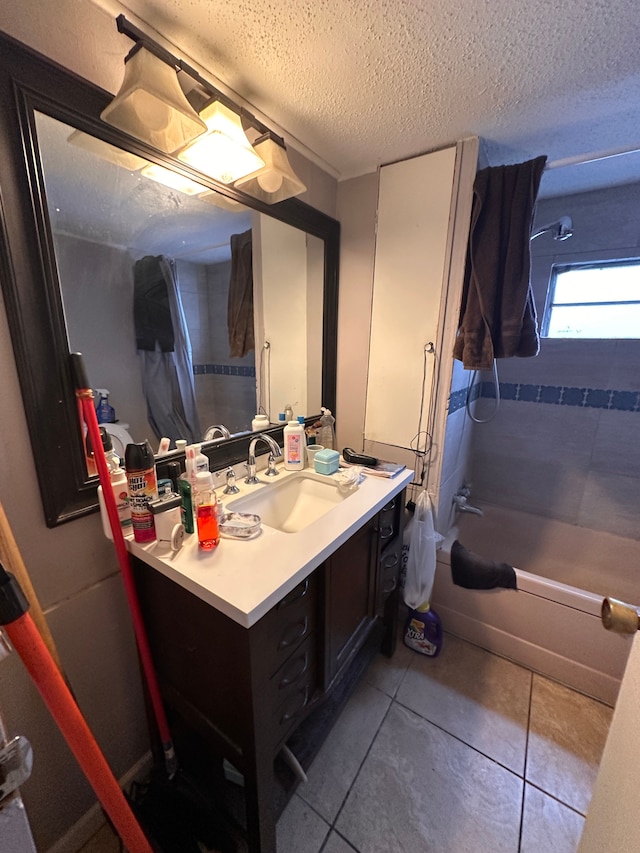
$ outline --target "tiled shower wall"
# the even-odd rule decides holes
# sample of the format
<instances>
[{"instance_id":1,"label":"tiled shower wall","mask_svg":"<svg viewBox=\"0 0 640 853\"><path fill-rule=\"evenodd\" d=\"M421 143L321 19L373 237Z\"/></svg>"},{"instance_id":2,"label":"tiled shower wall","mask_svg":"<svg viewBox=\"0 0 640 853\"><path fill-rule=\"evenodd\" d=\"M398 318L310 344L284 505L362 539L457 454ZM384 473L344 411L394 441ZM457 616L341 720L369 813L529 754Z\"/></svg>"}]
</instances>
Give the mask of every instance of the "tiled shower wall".
<instances>
[{"instance_id":1,"label":"tiled shower wall","mask_svg":"<svg viewBox=\"0 0 640 853\"><path fill-rule=\"evenodd\" d=\"M498 416L487 424L473 425L471 437L464 407L457 409L460 387L466 387L466 372L455 369L444 457L450 464L442 484L458 479L470 450L466 472L473 488L472 502L491 502L585 526L639 539L640 469L640 340L541 340L541 352L536 358L498 360L502 399ZM639 184L538 202L536 224L550 222L562 215L572 216L575 236L563 242L554 241L548 233L532 242L532 279L539 319L543 312L552 263L640 256ZM494 400L481 399L477 404L476 415L484 419L493 408ZM483 383L483 394L492 393ZM442 489L441 511L446 498Z\"/></svg>"},{"instance_id":2,"label":"tiled shower wall","mask_svg":"<svg viewBox=\"0 0 640 853\"><path fill-rule=\"evenodd\" d=\"M447 420L437 518L437 528L444 536L454 522L453 497L457 490L469 479L471 444L474 423L467 417L465 403L470 376L470 372L464 370L460 361L455 359L454 363Z\"/></svg>"}]
</instances>

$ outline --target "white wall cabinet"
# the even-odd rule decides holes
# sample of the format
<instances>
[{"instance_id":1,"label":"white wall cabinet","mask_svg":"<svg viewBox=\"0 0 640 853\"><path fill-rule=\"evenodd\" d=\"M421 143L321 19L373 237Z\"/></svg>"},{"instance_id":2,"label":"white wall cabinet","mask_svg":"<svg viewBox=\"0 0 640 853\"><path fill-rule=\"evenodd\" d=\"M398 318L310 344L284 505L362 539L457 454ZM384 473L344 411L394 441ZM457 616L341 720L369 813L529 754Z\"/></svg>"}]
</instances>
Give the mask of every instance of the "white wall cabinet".
<instances>
[{"instance_id":1,"label":"white wall cabinet","mask_svg":"<svg viewBox=\"0 0 640 853\"><path fill-rule=\"evenodd\" d=\"M446 417L446 406L453 364L452 351L461 293L473 187L478 151L478 140L474 136L451 147L380 168L371 327L364 434L366 447L377 455L411 464L403 449L426 447L426 429L433 435L430 484L437 490Z\"/></svg>"}]
</instances>

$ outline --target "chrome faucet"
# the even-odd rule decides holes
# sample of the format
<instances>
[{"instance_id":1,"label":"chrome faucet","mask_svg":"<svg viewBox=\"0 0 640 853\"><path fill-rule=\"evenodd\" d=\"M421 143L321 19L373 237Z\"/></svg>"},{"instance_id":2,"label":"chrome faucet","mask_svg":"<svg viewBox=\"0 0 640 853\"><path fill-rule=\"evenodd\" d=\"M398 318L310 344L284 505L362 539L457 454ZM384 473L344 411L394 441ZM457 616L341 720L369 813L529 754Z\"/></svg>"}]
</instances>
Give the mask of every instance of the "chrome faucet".
<instances>
[{"instance_id":1,"label":"chrome faucet","mask_svg":"<svg viewBox=\"0 0 640 853\"><path fill-rule=\"evenodd\" d=\"M282 455L281 449L275 440L268 434L261 433L252 439L249 446L248 459L246 464L247 470L247 476L244 481L247 484L258 484L260 481L256 475L256 467L255 450L258 442L262 441L266 443L270 450L266 475L270 477L276 476L280 473L276 470L275 460Z\"/></svg>"},{"instance_id":2,"label":"chrome faucet","mask_svg":"<svg viewBox=\"0 0 640 853\"><path fill-rule=\"evenodd\" d=\"M231 434L227 427L221 424L217 425L213 425L208 427L204 434L203 441L209 441L213 440L217 432L220 436L217 440L221 440L231 438Z\"/></svg>"}]
</instances>

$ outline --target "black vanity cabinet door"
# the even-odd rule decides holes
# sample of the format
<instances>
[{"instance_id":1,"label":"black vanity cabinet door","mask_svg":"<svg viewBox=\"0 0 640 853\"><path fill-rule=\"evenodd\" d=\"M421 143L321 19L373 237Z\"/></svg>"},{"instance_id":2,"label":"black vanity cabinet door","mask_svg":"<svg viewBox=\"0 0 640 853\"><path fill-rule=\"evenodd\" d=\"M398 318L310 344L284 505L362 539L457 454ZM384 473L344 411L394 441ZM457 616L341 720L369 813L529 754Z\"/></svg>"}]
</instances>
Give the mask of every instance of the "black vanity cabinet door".
<instances>
[{"instance_id":1,"label":"black vanity cabinet door","mask_svg":"<svg viewBox=\"0 0 640 853\"><path fill-rule=\"evenodd\" d=\"M355 655L376 618L375 607L375 594L376 564L378 552L378 520L376 515L326 560L324 567L325 606L324 681L326 691Z\"/></svg>"}]
</instances>

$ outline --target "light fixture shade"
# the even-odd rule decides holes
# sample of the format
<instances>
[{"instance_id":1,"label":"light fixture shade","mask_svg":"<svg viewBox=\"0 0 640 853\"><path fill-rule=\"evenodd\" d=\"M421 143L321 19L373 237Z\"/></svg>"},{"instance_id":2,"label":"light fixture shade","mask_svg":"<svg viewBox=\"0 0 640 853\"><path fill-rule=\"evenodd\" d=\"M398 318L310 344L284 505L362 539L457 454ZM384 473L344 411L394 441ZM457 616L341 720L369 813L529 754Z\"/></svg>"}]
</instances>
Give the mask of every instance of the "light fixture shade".
<instances>
[{"instance_id":1,"label":"light fixture shade","mask_svg":"<svg viewBox=\"0 0 640 853\"><path fill-rule=\"evenodd\" d=\"M116 97L101 113L101 118L108 123L163 152L171 154L183 147L206 131L206 126L186 99L178 81L176 71L144 47L140 46L129 55L126 62L123 83Z\"/></svg>"},{"instance_id":2,"label":"light fixture shade","mask_svg":"<svg viewBox=\"0 0 640 853\"><path fill-rule=\"evenodd\" d=\"M300 194L306 190L306 186L302 183L293 170L289 162L284 146L275 140L270 133L266 133L254 142L254 149L265 162L265 167L237 180L235 186L256 198L268 203L275 203Z\"/></svg>"},{"instance_id":3,"label":"light fixture shade","mask_svg":"<svg viewBox=\"0 0 640 853\"><path fill-rule=\"evenodd\" d=\"M219 101L215 101L203 110L200 115L206 124L208 132L191 144L178 154L179 158L199 171L225 184L229 184L250 173L263 167L264 163L260 156L255 152L247 138L238 115Z\"/></svg>"}]
</instances>

